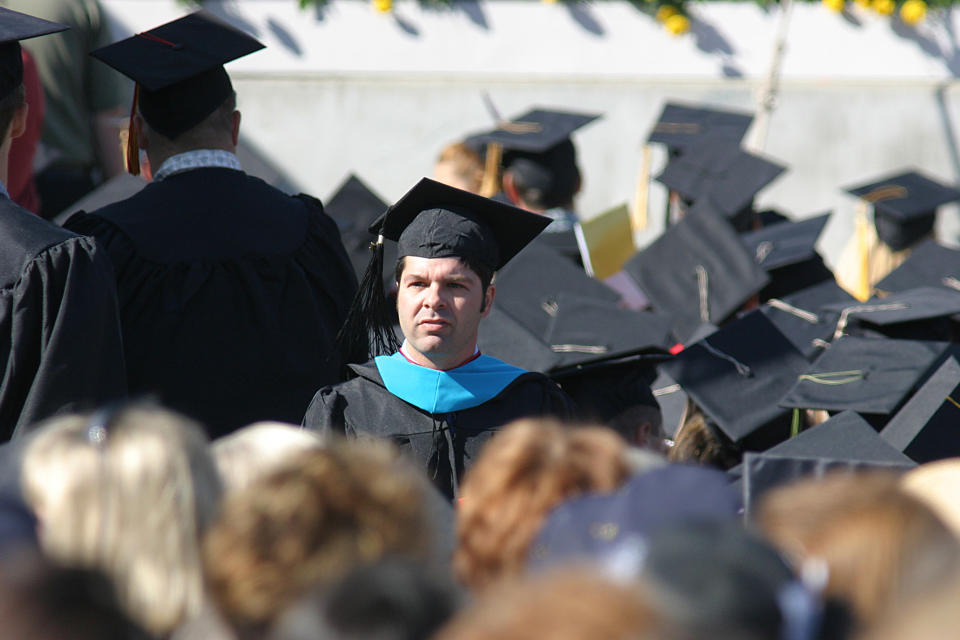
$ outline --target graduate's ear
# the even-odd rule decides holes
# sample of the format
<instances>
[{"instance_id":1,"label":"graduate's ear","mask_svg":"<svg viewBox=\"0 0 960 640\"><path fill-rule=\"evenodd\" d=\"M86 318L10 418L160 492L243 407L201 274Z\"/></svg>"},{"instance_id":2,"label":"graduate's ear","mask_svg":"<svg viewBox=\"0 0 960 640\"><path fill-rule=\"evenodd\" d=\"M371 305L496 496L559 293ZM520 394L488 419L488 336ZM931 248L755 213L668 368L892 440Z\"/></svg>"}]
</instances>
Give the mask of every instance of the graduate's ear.
<instances>
[{"instance_id":1,"label":"graduate's ear","mask_svg":"<svg viewBox=\"0 0 960 640\"><path fill-rule=\"evenodd\" d=\"M488 286L484 295L483 305L481 309L481 317L486 317L489 315L496 293L496 285L492 283L488 285Z\"/></svg>"},{"instance_id":2,"label":"graduate's ear","mask_svg":"<svg viewBox=\"0 0 960 640\"><path fill-rule=\"evenodd\" d=\"M232 143L233 147L237 147L239 140L239 134L241 119L241 114L239 110L234 110L231 115L231 125Z\"/></svg>"},{"instance_id":3,"label":"graduate's ear","mask_svg":"<svg viewBox=\"0 0 960 640\"><path fill-rule=\"evenodd\" d=\"M503 173L502 184L504 193L512 204L515 206L522 207L523 205L516 187L513 174L508 170Z\"/></svg>"}]
</instances>

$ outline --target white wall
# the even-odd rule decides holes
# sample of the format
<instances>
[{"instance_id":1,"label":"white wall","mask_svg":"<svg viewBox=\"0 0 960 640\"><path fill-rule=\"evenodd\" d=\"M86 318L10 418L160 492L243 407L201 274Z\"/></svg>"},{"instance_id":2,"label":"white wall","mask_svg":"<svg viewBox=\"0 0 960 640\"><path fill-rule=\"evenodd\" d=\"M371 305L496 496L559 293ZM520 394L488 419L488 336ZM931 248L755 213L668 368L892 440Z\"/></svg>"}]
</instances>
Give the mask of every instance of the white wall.
<instances>
[{"instance_id":1,"label":"white wall","mask_svg":"<svg viewBox=\"0 0 960 640\"><path fill-rule=\"evenodd\" d=\"M444 144L492 123L480 97L487 91L505 116L517 115L533 104L605 113L603 118L575 135L586 180L578 207L588 215L631 198L640 157L640 146L666 99L675 99L751 109L769 67L780 14L776 8L766 12L752 3L690 3L694 28L682 37L669 36L653 19L626 3L600 1L572 6L524 0L495 0L459 4L455 9L424 9L412 1L400 0L392 14L379 14L363 0L334 0L323 9L300 10L295 0L208 0L205 7L259 37L269 48L228 65L239 93L244 135L303 189L325 198L346 174L355 171L390 201L432 168L433 158ZM960 68L960 55L954 35L960 24L950 11L936 12L915 29L856 8L843 18L815 3L794 5L782 69L782 87L766 140L765 153L790 165L791 170L761 194L760 202L799 217L837 209L823 244L832 257L848 231L854 203L838 188L910 165L950 182L960 181L956 137L960 114L955 77ZM173 0L103 0L120 36L149 28L188 11ZM662 193L655 186L650 212L659 227ZM960 223L949 219L942 230L951 238L960 237Z\"/></svg>"}]
</instances>

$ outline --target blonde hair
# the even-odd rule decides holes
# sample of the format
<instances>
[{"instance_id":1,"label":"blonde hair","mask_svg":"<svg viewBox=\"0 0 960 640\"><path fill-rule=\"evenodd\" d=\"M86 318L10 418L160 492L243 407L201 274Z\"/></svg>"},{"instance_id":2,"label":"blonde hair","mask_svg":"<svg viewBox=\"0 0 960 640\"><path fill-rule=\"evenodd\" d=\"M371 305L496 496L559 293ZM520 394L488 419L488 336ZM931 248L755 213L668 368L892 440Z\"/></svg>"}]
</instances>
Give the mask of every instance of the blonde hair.
<instances>
[{"instance_id":1,"label":"blonde hair","mask_svg":"<svg viewBox=\"0 0 960 640\"><path fill-rule=\"evenodd\" d=\"M458 545L454 558L454 571L464 583L474 589L482 588L499 579L519 574L524 567L529 548L537 535L548 512L562 501L587 492L611 491L619 487L629 475L626 442L615 432L605 427L591 426L572 427L550 419L525 419L516 421L491 438L466 476L457 515Z\"/></svg>"},{"instance_id":2,"label":"blonde hair","mask_svg":"<svg viewBox=\"0 0 960 640\"><path fill-rule=\"evenodd\" d=\"M960 458L948 458L921 465L903 475L901 485L902 489L923 502L937 514L951 529L956 537L960 538L960 476Z\"/></svg>"},{"instance_id":3,"label":"blonde hair","mask_svg":"<svg viewBox=\"0 0 960 640\"><path fill-rule=\"evenodd\" d=\"M226 492L230 493L244 489L258 479L276 471L291 459L303 452L323 447L323 438L318 432L279 422L258 422L216 439L210 447Z\"/></svg>"},{"instance_id":4,"label":"blonde hair","mask_svg":"<svg viewBox=\"0 0 960 640\"><path fill-rule=\"evenodd\" d=\"M873 471L854 474L836 473L817 480L805 480L770 491L761 500L755 520L760 529L783 551L801 559L819 558L826 562L830 572L826 593L849 602L861 623L870 623L882 612L906 598L938 584L960 565L960 548L947 527L921 502L899 490L899 475L892 472Z\"/></svg>"},{"instance_id":5,"label":"blonde hair","mask_svg":"<svg viewBox=\"0 0 960 640\"><path fill-rule=\"evenodd\" d=\"M619 584L585 569L566 569L548 573L520 582L506 584L487 593L471 607L463 611L435 636L433 640L539 640L545 638L552 640L639 640L662 637L661 623L641 585Z\"/></svg>"},{"instance_id":6,"label":"blonde hair","mask_svg":"<svg viewBox=\"0 0 960 640\"><path fill-rule=\"evenodd\" d=\"M393 553L424 560L429 550L429 528L423 500L424 481L391 445L373 441L333 441L325 448L301 454L280 469L226 499L221 515L204 540L204 565L210 591L220 610L235 628L252 628L268 624L312 585L332 583L353 568Z\"/></svg>"},{"instance_id":7,"label":"blonde hair","mask_svg":"<svg viewBox=\"0 0 960 640\"><path fill-rule=\"evenodd\" d=\"M479 194L484 175L484 165L482 157L465 143L457 142L444 147L437 158L434 172L437 179L446 182L451 186ZM440 170L441 166L449 171L445 173Z\"/></svg>"},{"instance_id":8,"label":"blonde hair","mask_svg":"<svg viewBox=\"0 0 960 640\"><path fill-rule=\"evenodd\" d=\"M25 498L39 516L41 543L46 553L61 563L101 569L110 577L128 614L155 633L166 633L200 612L203 602L203 583L200 568L199 536L213 518L220 496L220 483L201 427L183 417L158 408L133 406L112 415L105 427L81 416L64 416L45 423L26 446L21 476Z\"/></svg>"}]
</instances>

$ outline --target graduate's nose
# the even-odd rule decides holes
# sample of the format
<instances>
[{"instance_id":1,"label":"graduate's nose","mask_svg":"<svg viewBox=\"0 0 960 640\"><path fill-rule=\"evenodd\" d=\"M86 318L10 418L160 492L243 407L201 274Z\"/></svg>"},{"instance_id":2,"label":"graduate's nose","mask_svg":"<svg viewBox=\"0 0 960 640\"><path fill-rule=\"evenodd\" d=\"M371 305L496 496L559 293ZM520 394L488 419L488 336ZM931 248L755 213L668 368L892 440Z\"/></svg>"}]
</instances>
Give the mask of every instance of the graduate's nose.
<instances>
[{"instance_id":1,"label":"graduate's nose","mask_svg":"<svg viewBox=\"0 0 960 640\"><path fill-rule=\"evenodd\" d=\"M430 308L439 308L445 305L441 292L440 286L435 283L425 289L424 300L424 305Z\"/></svg>"}]
</instances>

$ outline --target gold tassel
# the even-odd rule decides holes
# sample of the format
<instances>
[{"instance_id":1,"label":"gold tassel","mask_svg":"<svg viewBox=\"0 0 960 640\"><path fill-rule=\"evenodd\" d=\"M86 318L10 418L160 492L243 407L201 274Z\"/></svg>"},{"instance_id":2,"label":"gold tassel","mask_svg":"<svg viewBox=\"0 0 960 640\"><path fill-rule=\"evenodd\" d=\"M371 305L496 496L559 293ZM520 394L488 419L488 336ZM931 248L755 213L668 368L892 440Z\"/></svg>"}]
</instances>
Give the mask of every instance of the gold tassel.
<instances>
[{"instance_id":1,"label":"gold tassel","mask_svg":"<svg viewBox=\"0 0 960 640\"><path fill-rule=\"evenodd\" d=\"M869 222L867 214L868 203L861 201L858 206L855 223L857 280L853 294L858 301L863 302L870 298L872 286L870 279L870 252L868 244Z\"/></svg>"},{"instance_id":2,"label":"gold tassel","mask_svg":"<svg viewBox=\"0 0 960 640\"><path fill-rule=\"evenodd\" d=\"M126 152L126 159L127 171L132 175L136 176L140 174L139 151L138 139L134 127L134 120L137 109L140 88L139 83L135 84L133 101L128 126L128 130Z\"/></svg>"},{"instance_id":3,"label":"gold tassel","mask_svg":"<svg viewBox=\"0 0 960 640\"><path fill-rule=\"evenodd\" d=\"M501 190L500 179L500 167L502 156L502 145L497 143L489 143L486 148L485 166L480 188L480 195L488 198L497 194Z\"/></svg>"},{"instance_id":4,"label":"gold tassel","mask_svg":"<svg viewBox=\"0 0 960 640\"><path fill-rule=\"evenodd\" d=\"M648 197L650 176L651 154L651 148L649 144L645 144L642 148L642 155L641 164L637 179L635 190L635 197L634 206L631 217L631 226L634 231L642 231L646 229L648 224Z\"/></svg>"}]
</instances>

